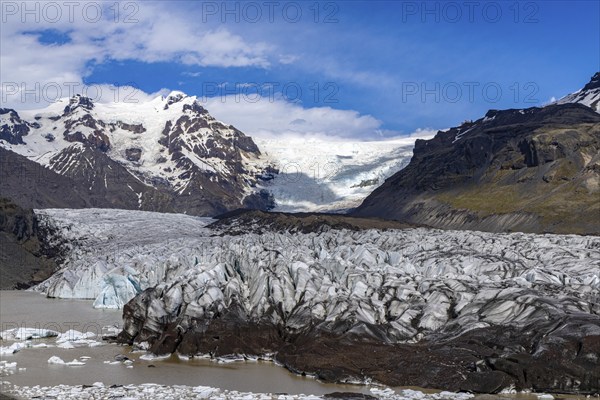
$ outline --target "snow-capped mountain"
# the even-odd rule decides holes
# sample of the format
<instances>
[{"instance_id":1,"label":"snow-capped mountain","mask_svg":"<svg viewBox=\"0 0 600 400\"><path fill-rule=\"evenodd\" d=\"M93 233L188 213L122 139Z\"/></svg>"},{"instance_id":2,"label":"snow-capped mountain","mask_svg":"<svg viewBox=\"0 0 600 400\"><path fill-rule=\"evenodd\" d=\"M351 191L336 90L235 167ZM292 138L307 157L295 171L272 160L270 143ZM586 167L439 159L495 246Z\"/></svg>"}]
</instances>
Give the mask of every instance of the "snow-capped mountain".
<instances>
[{"instance_id":1,"label":"snow-capped mountain","mask_svg":"<svg viewBox=\"0 0 600 400\"><path fill-rule=\"evenodd\" d=\"M585 105L600 113L600 72L597 72L585 86L580 90L564 97L555 102L556 104L577 103Z\"/></svg>"},{"instance_id":2,"label":"snow-capped mountain","mask_svg":"<svg viewBox=\"0 0 600 400\"><path fill-rule=\"evenodd\" d=\"M353 140L295 137L253 139L234 127L214 119L196 98L180 92L172 92L167 96L159 96L149 101L134 103L96 103L80 95L56 102L44 109L18 112L10 109L0 109L0 147L26 157L44 168L44 179L38 179L29 185L43 191L49 184L65 186L63 181L48 171L72 180L68 186L76 188L82 198L76 202L53 193L53 201L29 203L26 199L39 197L23 192L21 179L11 183L8 177L0 187L0 194L24 202L27 207L80 207L83 202L87 206L187 213L197 215L213 215L240 207L289 211L340 211L355 207L378 185L407 164L412 154L415 137L368 142ZM11 156L10 168L26 161ZM18 169L36 170L32 165Z\"/></svg>"},{"instance_id":3,"label":"snow-capped mountain","mask_svg":"<svg viewBox=\"0 0 600 400\"><path fill-rule=\"evenodd\" d=\"M98 205L105 206L185 212L202 215L217 213L240 207L269 208L271 200L259 187L270 168L260 157L260 152L253 140L234 127L216 120L200 105L195 97L172 91L167 97L160 96L151 101L136 103L94 103L88 98L79 95L59 101L42 110L24 111L21 116L14 110L1 109L0 145L82 185L92 193L105 193L110 203Z\"/></svg>"}]
</instances>

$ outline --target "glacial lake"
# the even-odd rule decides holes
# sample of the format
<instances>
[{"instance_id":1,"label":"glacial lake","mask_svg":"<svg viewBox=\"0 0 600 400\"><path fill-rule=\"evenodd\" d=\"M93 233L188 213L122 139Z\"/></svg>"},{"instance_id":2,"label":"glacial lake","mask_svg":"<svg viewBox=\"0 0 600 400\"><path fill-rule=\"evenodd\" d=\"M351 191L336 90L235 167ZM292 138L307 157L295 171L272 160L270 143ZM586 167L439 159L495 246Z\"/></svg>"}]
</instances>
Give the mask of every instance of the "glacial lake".
<instances>
[{"instance_id":1,"label":"glacial lake","mask_svg":"<svg viewBox=\"0 0 600 400\"><path fill-rule=\"evenodd\" d=\"M26 369L0 379L19 386L53 386L61 384L78 385L102 382L106 385L121 385L151 383L171 385L208 386L245 392L303 394L319 395L338 391L370 393L368 386L325 384L312 378L298 376L271 362L243 362L219 363L204 359L181 360L176 356L163 360L139 360L144 353L132 353L130 347L106 343L100 346L66 349L54 347L44 348L26 348L12 355L1 356L2 360L18 363L18 368ZM114 325L121 326L121 310L92 309L92 301L80 300L50 299L38 293L26 291L0 291L0 331L17 327L45 328L64 332L70 329L100 333L103 326ZM77 367L47 364L48 359L55 355L67 362L86 355L85 365ZM132 369L125 364L110 365L103 362L113 361L116 354L122 354L133 360ZM34 344L44 343L55 344L56 338L32 340ZM3 347L9 343L0 342Z\"/></svg>"}]
</instances>

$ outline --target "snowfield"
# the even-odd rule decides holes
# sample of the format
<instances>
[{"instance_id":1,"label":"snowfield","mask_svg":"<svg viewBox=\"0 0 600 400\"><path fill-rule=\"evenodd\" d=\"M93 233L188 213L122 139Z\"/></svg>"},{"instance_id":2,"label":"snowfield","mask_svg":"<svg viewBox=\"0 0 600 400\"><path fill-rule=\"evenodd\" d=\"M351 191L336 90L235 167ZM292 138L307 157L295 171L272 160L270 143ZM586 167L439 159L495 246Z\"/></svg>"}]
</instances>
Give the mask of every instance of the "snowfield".
<instances>
[{"instance_id":1,"label":"snowfield","mask_svg":"<svg viewBox=\"0 0 600 400\"><path fill-rule=\"evenodd\" d=\"M37 210L42 224L54 227L56 235L72 243L63 268L35 289L52 297L95 299L94 307L120 308L144 289L155 287L150 300L138 305L147 313L145 327L158 330L160 324L177 319L183 327L192 319L207 321L236 303L249 320L266 321L297 330L310 323L317 329L335 332L342 320L358 334L372 336L388 342L415 342L425 335L442 330L458 334L467 330L498 324L516 324L580 313L599 315L598 294L600 290L600 237L568 235L501 234L424 229L346 231L342 230L303 234L275 233L228 236L205 228L210 220L182 215L116 210L56 210Z\"/></svg>"}]
</instances>

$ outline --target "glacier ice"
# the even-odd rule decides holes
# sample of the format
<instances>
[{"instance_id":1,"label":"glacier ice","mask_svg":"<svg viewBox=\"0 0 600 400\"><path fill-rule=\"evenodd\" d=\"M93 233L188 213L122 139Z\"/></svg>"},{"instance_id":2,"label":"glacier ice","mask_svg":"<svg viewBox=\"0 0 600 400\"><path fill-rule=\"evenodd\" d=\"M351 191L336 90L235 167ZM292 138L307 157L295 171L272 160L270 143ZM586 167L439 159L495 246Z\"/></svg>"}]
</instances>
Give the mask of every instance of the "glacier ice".
<instances>
[{"instance_id":1,"label":"glacier ice","mask_svg":"<svg viewBox=\"0 0 600 400\"><path fill-rule=\"evenodd\" d=\"M462 331L495 324L522 323L534 319L575 313L600 314L597 298L600 287L600 237L566 235L502 234L468 231L448 231L420 228L397 230L331 231L319 233L252 233L236 236L223 235L205 227L210 220L181 215L115 210L38 210L42 224L52 225L73 244L62 269L36 288L53 297L92 298L96 307L119 307L145 289L156 288L145 306L145 327L158 332L165 322L177 320L184 325L191 319L209 320L234 305L239 305L246 318L281 324L289 329L297 329L310 322L321 329L334 330L338 321L349 322L358 330L375 325L382 336L391 342L419 340L425 334L441 330Z\"/></svg>"},{"instance_id":2,"label":"glacier ice","mask_svg":"<svg viewBox=\"0 0 600 400\"><path fill-rule=\"evenodd\" d=\"M122 275L112 271L103 276L102 290L93 303L94 308L121 308L132 298L137 294L142 292L136 279L126 273Z\"/></svg>"},{"instance_id":3,"label":"glacier ice","mask_svg":"<svg viewBox=\"0 0 600 400\"><path fill-rule=\"evenodd\" d=\"M9 346L0 346L0 356L9 355L16 353L27 346L24 342L16 342L14 343L13 343Z\"/></svg>"}]
</instances>

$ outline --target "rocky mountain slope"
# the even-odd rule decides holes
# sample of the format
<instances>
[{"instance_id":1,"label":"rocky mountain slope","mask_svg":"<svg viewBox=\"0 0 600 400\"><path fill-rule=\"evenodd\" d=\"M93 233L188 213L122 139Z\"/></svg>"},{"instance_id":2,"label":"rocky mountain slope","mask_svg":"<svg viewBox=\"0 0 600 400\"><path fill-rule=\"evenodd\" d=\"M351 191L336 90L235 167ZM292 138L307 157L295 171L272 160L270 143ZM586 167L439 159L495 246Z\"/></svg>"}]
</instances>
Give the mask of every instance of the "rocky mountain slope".
<instances>
[{"instance_id":1,"label":"rocky mountain slope","mask_svg":"<svg viewBox=\"0 0 600 400\"><path fill-rule=\"evenodd\" d=\"M37 218L31 209L24 209L7 199L0 197L0 289L22 289L41 282L49 277L58 270L59 261L61 256L59 252L60 246L52 248L46 245L45 238L47 233L39 227Z\"/></svg>"},{"instance_id":2,"label":"rocky mountain slope","mask_svg":"<svg viewBox=\"0 0 600 400\"><path fill-rule=\"evenodd\" d=\"M272 207L272 200L266 192L260 190L259 183L271 176L269 166L260 160L260 151L251 139L235 128L214 119L195 99L178 92L173 92L168 96L141 103L93 103L89 98L77 96L59 101L42 110L22 112L23 117L13 110L0 109L0 147L23 156L55 173L69 179L70 188L66 180L43 171L44 178L37 181L38 186L58 188L56 196L38 206L49 207L58 204L69 207L68 197L59 195L61 191L73 188L89 201L87 206L182 212L198 215L211 215L244 206L265 209ZM18 178L7 174L1 187L1 194L8 197L21 197ZM25 160L13 156L7 168L21 168L20 163Z\"/></svg>"},{"instance_id":3,"label":"rocky mountain slope","mask_svg":"<svg viewBox=\"0 0 600 400\"><path fill-rule=\"evenodd\" d=\"M39 210L40 226L51 227L56 236L70 243L62 270L36 288L54 297L92 298L96 307L124 307L124 329L118 340L159 355L177 352L184 356L205 356L228 359L273 358L294 372L314 375L325 381L363 382L373 380L394 386L408 385L480 392L496 392L509 387L547 391L590 393L600 390L597 353L600 349L600 242L598 237L569 235L502 234L413 228L348 230L343 226L314 231L296 215L266 214L268 229L252 234L260 213L233 215L214 225L206 225L213 220L181 215L135 211L129 210ZM230 228L251 233L228 235Z\"/></svg>"},{"instance_id":4,"label":"rocky mountain slope","mask_svg":"<svg viewBox=\"0 0 600 400\"><path fill-rule=\"evenodd\" d=\"M598 104L600 74L596 74L592 80L584 89L553 104L540 108L491 110L483 118L446 131L441 131L431 140L419 140L415 143L414 154L409 165L394 175L372 193L353 213L358 216L374 216L450 229L474 229L492 231L508 231L600 234L600 115L596 112Z\"/></svg>"}]
</instances>

